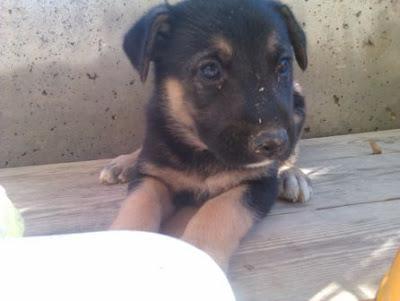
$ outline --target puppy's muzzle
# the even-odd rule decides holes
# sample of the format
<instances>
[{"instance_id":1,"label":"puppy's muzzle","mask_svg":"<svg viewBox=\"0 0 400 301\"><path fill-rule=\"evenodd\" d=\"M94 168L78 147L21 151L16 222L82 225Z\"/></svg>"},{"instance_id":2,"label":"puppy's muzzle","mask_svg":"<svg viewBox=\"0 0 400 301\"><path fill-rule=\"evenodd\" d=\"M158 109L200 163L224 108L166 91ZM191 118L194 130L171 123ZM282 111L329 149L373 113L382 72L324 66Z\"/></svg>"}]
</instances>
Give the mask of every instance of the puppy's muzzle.
<instances>
[{"instance_id":1,"label":"puppy's muzzle","mask_svg":"<svg viewBox=\"0 0 400 301\"><path fill-rule=\"evenodd\" d=\"M264 131L259 133L254 137L250 143L250 150L259 156L266 158L275 158L283 156L287 152L289 145L289 140L287 131L284 129L272 129Z\"/></svg>"}]
</instances>

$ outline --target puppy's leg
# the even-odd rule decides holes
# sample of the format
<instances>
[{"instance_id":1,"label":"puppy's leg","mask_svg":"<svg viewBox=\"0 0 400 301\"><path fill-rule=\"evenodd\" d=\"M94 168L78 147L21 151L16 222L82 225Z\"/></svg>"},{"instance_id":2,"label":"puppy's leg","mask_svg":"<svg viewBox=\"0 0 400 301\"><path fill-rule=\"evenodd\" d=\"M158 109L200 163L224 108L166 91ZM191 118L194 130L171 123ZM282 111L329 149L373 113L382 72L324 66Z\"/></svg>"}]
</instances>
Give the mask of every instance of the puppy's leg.
<instances>
[{"instance_id":1,"label":"puppy's leg","mask_svg":"<svg viewBox=\"0 0 400 301\"><path fill-rule=\"evenodd\" d=\"M296 156L298 152L297 146L293 156L279 169L279 198L295 203L298 202L304 203L309 201L312 196L312 189L311 180L299 168L295 166ZM294 122L296 129L296 135L299 139L302 133L306 115L306 104L304 96L302 94L300 85L294 82L294 100L295 104L294 117Z\"/></svg>"},{"instance_id":2,"label":"puppy's leg","mask_svg":"<svg viewBox=\"0 0 400 301\"><path fill-rule=\"evenodd\" d=\"M131 230L155 232L159 231L161 223L172 214L174 210L174 206L172 203L172 196L170 190L161 182L153 178L146 177L141 180L123 203L116 218L111 226L111 230Z\"/></svg>"},{"instance_id":3,"label":"puppy's leg","mask_svg":"<svg viewBox=\"0 0 400 301\"><path fill-rule=\"evenodd\" d=\"M134 152L130 154L118 156L105 166L102 170L99 177L100 182L104 184L110 184L125 183L129 181L130 172L135 164L140 153L141 149L139 149Z\"/></svg>"},{"instance_id":4,"label":"puppy's leg","mask_svg":"<svg viewBox=\"0 0 400 301\"><path fill-rule=\"evenodd\" d=\"M307 175L303 173L303 171L296 166L291 163L287 163L280 168L279 173L279 198L295 203L298 202L303 203L308 202L311 198L313 193L311 181Z\"/></svg>"},{"instance_id":5,"label":"puppy's leg","mask_svg":"<svg viewBox=\"0 0 400 301\"><path fill-rule=\"evenodd\" d=\"M231 256L237 248L241 240L248 232L259 218L265 216L270 209L277 195L277 182L275 178L271 181L258 181L239 186L212 199L206 202L188 224L181 238L206 252L219 264L222 269L226 270Z\"/></svg>"},{"instance_id":6,"label":"puppy's leg","mask_svg":"<svg viewBox=\"0 0 400 301\"><path fill-rule=\"evenodd\" d=\"M162 233L175 237L179 237L182 236L188 224L194 215L198 212L199 208L199 207L190 206L186 206L182 208L181 208L162 225Z\"/></svg>"}]
</instances>

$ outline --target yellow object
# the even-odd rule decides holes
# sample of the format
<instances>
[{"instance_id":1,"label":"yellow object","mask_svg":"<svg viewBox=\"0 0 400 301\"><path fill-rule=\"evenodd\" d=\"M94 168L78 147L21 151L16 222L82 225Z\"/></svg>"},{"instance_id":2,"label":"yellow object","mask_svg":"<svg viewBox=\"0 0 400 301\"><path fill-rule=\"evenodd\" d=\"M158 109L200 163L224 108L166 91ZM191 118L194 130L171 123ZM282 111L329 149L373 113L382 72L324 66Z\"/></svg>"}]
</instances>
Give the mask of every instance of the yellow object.
<instances>
[{"instance_id":1,"label":"yellow object","mask_svg":"<svg viewBox=\"0 0 400 301\"><path fill-rule=\"evenodd\" d=\"M385 276L381 283L378 293L376 301L400 301L400 252L399 252L389 272Z\"/></svg>"}]
</instances>

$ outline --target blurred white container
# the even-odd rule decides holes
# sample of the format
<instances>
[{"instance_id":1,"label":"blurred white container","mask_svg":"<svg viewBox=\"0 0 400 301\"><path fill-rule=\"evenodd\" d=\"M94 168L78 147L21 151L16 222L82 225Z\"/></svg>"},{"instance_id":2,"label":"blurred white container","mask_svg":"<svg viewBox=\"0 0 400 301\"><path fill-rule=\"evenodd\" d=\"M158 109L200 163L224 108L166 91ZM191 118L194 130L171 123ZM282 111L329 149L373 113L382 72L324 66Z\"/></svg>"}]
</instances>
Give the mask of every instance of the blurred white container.
<instances>
[{"instance_id":1,"label":"blurred white container","mask_svg":"<svg viewBox=\"0 0 400 301\"><path fill-rule=\"evenodd\" d=\"M180 301L197 300L201 301L210 300L226 301L235 300L232 290L224 273L208 255L188 244L175 239L157 234L137 232L103 232L98 233L30 238L17 238L0 240L0 300L14 301L31 300L49 301L110 300L114 301L137 300L143 301L152 300L167 300Z\"/></svg>"}]
</instances>

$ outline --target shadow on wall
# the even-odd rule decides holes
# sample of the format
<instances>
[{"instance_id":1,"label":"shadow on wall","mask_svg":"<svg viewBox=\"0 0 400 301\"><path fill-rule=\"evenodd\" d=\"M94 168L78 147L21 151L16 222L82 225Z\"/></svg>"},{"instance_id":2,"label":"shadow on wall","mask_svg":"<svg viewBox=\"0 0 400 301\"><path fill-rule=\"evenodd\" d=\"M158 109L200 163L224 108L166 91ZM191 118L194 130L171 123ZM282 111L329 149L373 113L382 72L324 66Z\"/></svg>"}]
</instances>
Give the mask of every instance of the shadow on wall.
<instances>
[{"instance_id":1,"label":"shadow on wall","mask_svg":"<svg viewBox=\"0 0 400 301\"><path fill-rule=\"evenodd\" d=\"M111 56L103 55L100 61L95 61L89 65L80 65L77 70L72 65L52 64L41 64L15 70L12 74L4 76L9 80L4 91L10 98L1 97L0 133L1 141L0 158L7 159L1 163L4 167L47 162L63 162L96 158L104 158L131 151L135 145L135 141L140 141L144 125L143 110L145 97L136 86L141 87L140 83L132 74L129 62L122 62L126 66L120 67ZM102 65L108 66L115 64L117 69L127 69L127 72L118 73L114 76L103 69Z\"/></svg>"},{"instance_id":2,"label":"shadow on wall","mask_svg":"<svg viewBox=\"0 0 400 301\"><path fill-rule=\"evenodd\" d=\"M0 44L0 167L6 167L105 158L128 152L140 144L144 127L143 107L149 95L151 84L142 85L121 49L122 37L131 24L150 6L161 1L71 1L61 0L42 3L25 0L21 1L3 0L0 5L0 18L7 26L0 26L0 36L5 37L5 43ZM309 38L310 58L310 70L299 76L306 92L310 112L304 136L311 137L394 128L400 128L400 83L398 54L400 50L400 36L398 15L400 11L400 1L383 0L378 2L371 0L359 4L352 1L301 1L287 0L305 27Z\"/></svg>"},{"instance_id":3,"label":"shadow on wall","mask_svg":"<svg viewBox=\"0 0 400 301\"><path fill-rule=\"evenodd\" d=\"M11 26L0 28L1 35L6 37L7 43L0 47L0 86L2 92L0 98L0 167L5 167L106 158L130 151L140 143L144 126L143 109L144 103L148 96L147 89L139 82L135 72L121 50L122 36L139 13L146 8L134 6L130 15L123 10L126 4L120 3L119 7L103 1L95 7L88 6L90 1L69 4L63 0L43 7L33 3L14 4L3 2L1 10ZM44 13L49 25L40 19Z\"/></svg>"}]
</instances>

